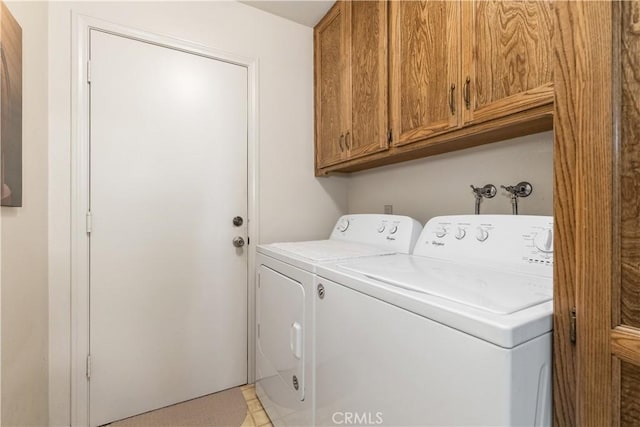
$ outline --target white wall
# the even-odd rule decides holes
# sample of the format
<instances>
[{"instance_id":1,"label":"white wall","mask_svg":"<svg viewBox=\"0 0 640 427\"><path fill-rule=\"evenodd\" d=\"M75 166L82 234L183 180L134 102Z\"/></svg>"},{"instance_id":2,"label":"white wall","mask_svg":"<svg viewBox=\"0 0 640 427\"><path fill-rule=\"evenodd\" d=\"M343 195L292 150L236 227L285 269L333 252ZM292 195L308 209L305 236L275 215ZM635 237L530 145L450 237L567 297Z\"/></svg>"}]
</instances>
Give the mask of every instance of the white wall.
<instances>
[{"instance_id":1,"label":"white wall","mask_svg":"<svg viewBox=\"0 0 640 427\"><path fill-rule=\"evenodd\" d=\"M70 103L71 13L75 12L150 32L176 37L240 55L259 58L260 150L259 156L260 224L262 242L320 238L326 236L337 216L345 212L382 212L383 204L393 204L395 213L413 216L422 221L439 214L473 212L473 198L468 184L514 184L521 180L529 180L534 186L532 197L521 201L521 213L552 214L552 136L550 132L353 174L348 177L313 178L313 108L312 29L291 22L235 2L76 2L51 2L49 6L49 181L50 185L49 248L50 301L49 310L50 353L49 394L51 425L68 425L70 421L70 245ZM496 198L483 202L483 213L510 213L509 199L500 191Z\"/></svg>"},{"instance_id":2,"label":"white wall","mask_svg":"<svg viewBox=\"0 0 640 427\"><path fill-rule=\"evenodd\" d=\"M531 196L519 200L519 214L553 215L553 132L545 132L510 140L356 173L351 176L348 185L350 213L383 212L384 204L392 204L395 214L409 215L424 223L433 216L448 214L474 214L474 199L470 185L480 186L490 183L497 187L498 193L494 198L482 200L481 213L511 214L510 199L500 185L514 185L521 181L528 181L534 186Z\"/></svg>"},{"instance_id":3,"label":"white wall","mask_svg":"<svg viewBox=\"0 0 640 427\"><path fill-rule=\"evenodd\" d=\"M2 304L1 313L2 381L1 385L2 413L1 426L43 426L48 424L48 398L47 393L48 345L47 216L48 209L47 156L47 15L48 5L44 2L7 2L8 7L22 28L23 36L23 208L1 207L2 223L1 240L4 250L2 254Z\"/></svg>"},{"instance_id":4,"label":"white wall","mask_svg":"<svg viewBox=\"0 0 640 427\"><path fill-rule=\"evenodd\" d=\"M49 7L49 40L50 188L50 364L50 421L52 425L68 425L70 421L70 318L70 244L70 103L71 13L75 12L145 31L176 37L240 55L259 58L260 145L259 162L260 218L261 242L283 240L319 238L326 235L336 218L347 210L347 191L345 178L317 179L313 177L313 108L312 29L235 2L104 2L52 2Z\"/></svg>"}]
</instances>

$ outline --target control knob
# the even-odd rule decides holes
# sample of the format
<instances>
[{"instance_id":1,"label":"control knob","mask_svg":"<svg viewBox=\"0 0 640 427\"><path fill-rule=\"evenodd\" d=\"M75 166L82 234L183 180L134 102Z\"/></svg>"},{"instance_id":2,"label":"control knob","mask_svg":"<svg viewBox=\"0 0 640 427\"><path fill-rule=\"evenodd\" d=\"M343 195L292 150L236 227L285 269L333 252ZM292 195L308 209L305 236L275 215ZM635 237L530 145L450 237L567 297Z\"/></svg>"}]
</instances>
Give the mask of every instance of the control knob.
<instances>
[{"instance_id":1,"label":"control knob","mask_svg":"<svg viewBox=\"0 0 640 427\"><path fill-rule=\"evenodd\" d=\"M447 230L443 227L439 227L436 231L435 233L438 238L442 238L442 237L446 236L447 232Z\"/></svg>"},{"instance_id":2,"label":"control knob","mask_svg":"<svg viewBox=\"0 0 640 427\"><path fill-rule=\"evenodd\" d=\"M535 235L534 240L534 246L540 251L544 253L553 253L553 233L552 229L545 229Z\"/></svg>"},{"instance_id":3,"label":"control knob","mask_svg":"<svg viewBox=\"0 0 640 427\"><path fill-rule=\"evenodd\" d=\"M339 221L337 228L339 231L343 232L347 230L349 226L349 220L347 219L343 219Z\"/></svg>"},{"instance_id":4,"label":"control knob","mask_svg":"<svg viewBox=\"0 0 640 427\"><path fill-rule=\"evenodd\" d=\"M380 224L378 228L377 227L377 232L380 233L384 232L384 231L386 228L385 224Z\"/></svg>"},{"instance_id":5,"label":"control knob","mask_svg":"<svg viewBox=\"0 0 640 427\"><path fill-rule=\"evenodd\" d=\"M466 235L466 231L464 228L460 227L458 227L455 237L458 240L462 240Z\"/></svg>"},{"instance_id":6,"label":"control knob","mask_svg":"<svg viewBox=\"0 0 640 427\"><path fill-rule=\"evenodd\" d=\"M395 234L397 232L398 228L397 226L393 226L389 231L389 234Z\"/></svg>"},{"instance_id":7,"label":"control knob","mask_svg":"<svg viewBox=\"0 0 640 427\"><path fill-rule=\"evenodd\" d=\"M476 236L476 239L481 242L484 242L489 236L489 234L487 230L481 227L478 227L478 232Z\"/></svg>"}]
</instances>

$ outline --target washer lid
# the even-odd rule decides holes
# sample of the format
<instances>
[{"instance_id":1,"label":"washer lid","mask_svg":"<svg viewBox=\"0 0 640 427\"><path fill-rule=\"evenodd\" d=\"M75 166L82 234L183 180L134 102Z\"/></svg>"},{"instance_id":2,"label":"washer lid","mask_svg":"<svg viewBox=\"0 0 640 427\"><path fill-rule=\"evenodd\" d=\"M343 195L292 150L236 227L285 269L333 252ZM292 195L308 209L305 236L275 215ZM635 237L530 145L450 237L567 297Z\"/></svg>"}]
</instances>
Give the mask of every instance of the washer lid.
<instances>
[{"instance_id":1,"label":"washer lid","mask_svg":"<svg viewBox=\"0 0 640 427\"><path fill-rule=\"evenodd\" d=\"M370 245L346 241L334 240L319 240L317 241L291 242L277 243L266 245L260 245L266 248L275 248L309 260L315 262L319 262L338 261L346 259L364 257L378 255L385 255L394 254L395 251L382 248Z\"/></svg>"},{"instance_id":2,"label":"washer lid","mask_svg":"<svg viewBox=\"0 0 640 427\"><path fill-rule=\"evenodd\" d=\"M553 295L552 279L543 277L505 272L479 266L412 256L377 258L373 260L363 260L341 265L344 270L352 271L399 288L438 297L488 312L503 315L508 315L551 300Z\"/></svg>"}]
</instances>

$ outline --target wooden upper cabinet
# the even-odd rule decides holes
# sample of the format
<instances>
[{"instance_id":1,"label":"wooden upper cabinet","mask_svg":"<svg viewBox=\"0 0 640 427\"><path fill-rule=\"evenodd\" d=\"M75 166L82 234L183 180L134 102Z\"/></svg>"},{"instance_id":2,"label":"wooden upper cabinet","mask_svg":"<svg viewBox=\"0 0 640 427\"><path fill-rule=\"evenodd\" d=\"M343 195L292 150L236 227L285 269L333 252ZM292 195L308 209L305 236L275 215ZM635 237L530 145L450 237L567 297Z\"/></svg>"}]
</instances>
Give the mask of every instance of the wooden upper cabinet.
<instances>
[{"instance_id":1,"label":"wooden upper cabinet","mask_svg":"<svg viewBox=\"0 0 640 427\"><path fill-rule=\"evenodd\" d=\"M462 40L463 62L462 90L464 97L464 123L481 122L511 114L553 102L553 46L552 42L553 30L553 16L552 3L548 1L523 1L478 0L462 2L462 21L463 35Z\"/></svg>"},{"instance_id":2,"label":"wooden upper cabinet","mask_svg":"<svg viewBox=\"0 0 640 427\"><path fill-rule=\"evenodd\" d=\"M342 161L346 155L346 133L348 122L346 114L347 104L347 85L346 68L348 59L346 55L346 23L345 2L338 1L334 6L316 27L314 35L315 105L315 127L316 169L328 166Z\"/></svg>"},{"instance_id":3,"label":"wooden upper cabinet","mask_svg":"<svg viewBox=\"0 0 640 427\"><path fill-rule=\"evenodd\" d=\"M339 0L315 28L316 173L323 174L334 171L352 171L473 146L550 129L552 125L553 91L552 68L553 7L551 1L457 0Z\"/></svg>"},{"instance_id":4,"label":"wooden upper cabinet","mask_svg":"<svg viewBox=\"0 0 640 427\"><path fill-rule=\"evenodd\" d=\"M390 6L390 113L393 145L401 145L423 139L458 127L460 123L460 106L461 98L459 85L460 63L460 3L456 1L391 1Z\"/></svg>"},{"instance_id":5,"label":"wooden upper cabinet","mask_svg":"<svg viewBox=\"0 0 640 427\"><path fill-rule=\"evenodd\" d=\"M349 121L346 139L348 147L348 158L352 159L387 149L388 143L387 95L388 91L387 22L387 1L351 1L346 3L348 28L347 32L349 51L349 88Z\"/></svg>"},{"instance_id":6,"label":"wooden upper cabinet","mask_svg":"<svg viewBox=\"0 0 640 427\"><path fill-rule=\"evenodd\" d=\"M387 96L388 92L387 23L387 1L339 1L315 28L315 51L316 169L388 149Z\"/></svg>"}]
</instances>

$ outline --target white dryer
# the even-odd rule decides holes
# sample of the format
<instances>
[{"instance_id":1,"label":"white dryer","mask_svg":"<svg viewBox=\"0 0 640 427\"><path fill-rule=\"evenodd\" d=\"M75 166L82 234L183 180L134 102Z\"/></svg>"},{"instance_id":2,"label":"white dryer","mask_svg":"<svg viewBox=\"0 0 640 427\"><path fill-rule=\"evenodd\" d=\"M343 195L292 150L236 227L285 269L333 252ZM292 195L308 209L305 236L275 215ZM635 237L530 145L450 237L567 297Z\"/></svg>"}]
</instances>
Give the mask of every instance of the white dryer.
<instances>
[{"instance_id":1,"label":"white dryer","mask_svg":"<svg viewBox=\"0 0 640 427\"><path fill-rule=\"evenodd\" d=\"M328 240L278 243L257 246L257 275L256 306L257 335L256 342L256 391L272 422L277 426L310 426L314 424L314 319L315 273L318 266L324 263L356 258L373 257L379 258L397 253L410 253L422 229L421 224L408 216L362 214L344 216L339 219Z\"/></svg>"},{"instance_id":2,"label":"white dryer","mask_svg":"<svg viewBox=\"0 0 640 427\"><path fill-rule=\"evenodd\" d=\"M316 301L316 425L375 424L398 426L526 426L551 425L551 386L553 217L474 215L437 217L429 221L418 240L413 255L394 255L373 260L353 260L319 266L316 286L322 290Z\"/></svg>"}]
</instances>

